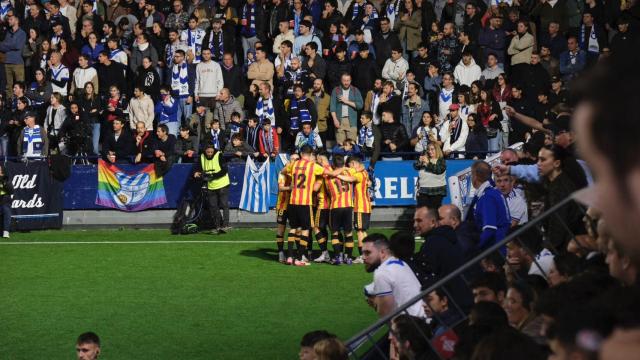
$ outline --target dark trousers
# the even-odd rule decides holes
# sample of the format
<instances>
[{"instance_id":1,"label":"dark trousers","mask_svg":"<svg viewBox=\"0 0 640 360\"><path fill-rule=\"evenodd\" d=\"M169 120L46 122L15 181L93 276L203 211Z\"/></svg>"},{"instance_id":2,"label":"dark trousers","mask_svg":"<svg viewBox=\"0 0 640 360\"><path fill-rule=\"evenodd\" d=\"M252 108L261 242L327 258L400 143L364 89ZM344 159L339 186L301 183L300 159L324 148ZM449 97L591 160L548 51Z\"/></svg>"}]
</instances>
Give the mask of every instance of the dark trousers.
<instances>
[{"instance_id":1,"label":"dark trousers","mask_svg":"<svg viewBox=\"0 0 640 360\"><path fill-rule=\"evenodd\" d=\"M0 208L0 212L2 217L3 231L10 231L11 217L12 215L11 204L12 203L8 202L6 204L2 204Z\"/></svg>"},{"instance_id":2,"label":"dark trousers","mask_svg":"<svg viewBox=\"0 0 640 360\"><path fill-rule=\"evenodd\" d=\"M437 210L441 205L442 204L443 196L439 195L434 195L418 194L417 197L417 206L420 207L425 206L429 208L429 209L433 209Z\"/></svg>"},{"instance_id":3,"label":"dark trousers","mask_svg":"<svg viewBox=\"0 0 640 360\"><path fill-rule=\"evenodd\" d=\"M219 228L228 226L229 222L229 214L228 197L229 185L222 188L215 190L207 190L207 198L209 206L209 209L213 217L214 223L214 228ZM220 215L220 209L222 209L222 216Z\"/></svg>"}]
</instances>

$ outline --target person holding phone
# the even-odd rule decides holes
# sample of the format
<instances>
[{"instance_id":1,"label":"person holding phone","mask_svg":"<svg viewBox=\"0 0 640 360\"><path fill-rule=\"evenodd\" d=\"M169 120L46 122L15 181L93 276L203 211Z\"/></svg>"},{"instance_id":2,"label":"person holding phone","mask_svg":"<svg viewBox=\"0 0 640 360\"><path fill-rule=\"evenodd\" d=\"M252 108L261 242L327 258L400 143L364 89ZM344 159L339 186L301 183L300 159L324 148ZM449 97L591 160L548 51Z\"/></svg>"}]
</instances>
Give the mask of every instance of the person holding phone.
<instances>
[{"instance_id":1,"label":"person holding phone","mask_svg":"<svg viewBox=\"0 0 640 360\"><path fill-rule=\"evenodd\" d=\"M414 164L414 168L418 170L417 195L417 207L421 207L425 206L431 209L437 210L441 205L443 199L446 195L446 161L443 153L439 146L436 142L430 142L417 160Z\"/></svg>"}]
</instances>

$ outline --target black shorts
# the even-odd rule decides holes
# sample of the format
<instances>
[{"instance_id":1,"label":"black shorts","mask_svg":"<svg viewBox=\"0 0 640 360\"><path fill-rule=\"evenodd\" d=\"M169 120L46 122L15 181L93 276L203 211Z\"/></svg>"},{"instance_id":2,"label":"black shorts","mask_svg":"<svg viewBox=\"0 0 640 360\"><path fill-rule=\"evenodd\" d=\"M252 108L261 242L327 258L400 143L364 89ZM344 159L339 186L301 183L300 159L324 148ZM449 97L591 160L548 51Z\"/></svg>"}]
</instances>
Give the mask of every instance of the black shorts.
<instances>
[{"instance_id":1,"label":"black shorts","mask_svg":"<svg viewBox=\"0 0 640 360\"><path fill-rule=\"evenodd\" d=\"M277 224L286 226L288 218L288 214L287 209L283 209L281 210L276 210L277 217L276 222Z\"/></svg>"},{"instance_id":2,"label":"black shorts","mask_svg":"<svg viewBox=\"0 0 640 360\"><path fill-rule=\"evenodd\" d=\"M369 213L354 213L354 228L358 231L365 231L369 229L370 225L370 220L371 214Z\"/></svg>"},{"instance_id":3,"label":"black shorts","mask_svg":"<svg viewBox=\"0 0 640 360\"><path fill-rule=\"evenodd\" d=\"M310 230L313 226L313 215L312 206L308 205L293 205L289 204L287 210L289 223L291 228L294 229Z\"/></svg>"},{"instance_id":4,"label":"black shorts","mask_svg":"<svg viewBox=\"0 0 640 360\"><path fill-rule=\"evenodd\" d=\"M325 229L329 224L330 210L328 209L321 209L315 208L314 211L314 226L319 228L320 229Z\"/></svg>"},{"instance_id":5,"label":"black shorts","mask_svg":"<svg viewBox=\"0 0 640 360\"><path fill-rule=\"evenodd\" d=\"M347 208L343 208L331 209L330 214L330 225L331 231L335 232L341 230L348 233L353 230L352 224L353 212L353 208L349 207Z\"/></svg>"}]
</instances>

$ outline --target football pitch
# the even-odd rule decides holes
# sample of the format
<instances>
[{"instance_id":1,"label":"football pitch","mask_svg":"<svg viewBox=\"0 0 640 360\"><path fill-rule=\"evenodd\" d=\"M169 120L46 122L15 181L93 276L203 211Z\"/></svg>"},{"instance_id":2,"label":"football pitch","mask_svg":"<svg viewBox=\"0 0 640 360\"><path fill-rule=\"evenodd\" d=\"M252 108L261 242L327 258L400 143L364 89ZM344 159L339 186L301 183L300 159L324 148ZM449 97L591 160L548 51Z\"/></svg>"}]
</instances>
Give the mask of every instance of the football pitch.
<instances>
[{"instance_id":1,"label":"football pitch","mask_svg":"<svg viewBox=\"0 0 640 360\"><path fill-rule=\"evenodd\" d=\"M286 266L278 263L274 231L265 229L233 229L229 234L216 236L205 234L173 236L166 230L108 230L13 233L11 239L0 239L0 359L70 359L75 357L74 341L81 332L94 331L102 338L102 359L296 359L300 339L305 332L324 328L345 340L377 319L374 311L366 305L363 296L363 286L371 281L372 275L366 273L362 265L336 266L317 264L307 267ZM392 230L378 230L389 235Z\"/></svg>"}]
</instances>

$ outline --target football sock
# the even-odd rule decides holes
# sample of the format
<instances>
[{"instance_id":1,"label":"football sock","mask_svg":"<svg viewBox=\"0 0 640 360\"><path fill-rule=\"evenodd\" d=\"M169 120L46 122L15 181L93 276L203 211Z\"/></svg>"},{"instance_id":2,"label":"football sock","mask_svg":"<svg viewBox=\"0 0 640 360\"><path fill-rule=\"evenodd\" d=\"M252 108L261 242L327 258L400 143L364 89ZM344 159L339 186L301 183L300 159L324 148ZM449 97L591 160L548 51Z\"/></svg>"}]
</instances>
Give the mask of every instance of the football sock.
<instances>
[{"instance_id":1,"label":"football sock","mask_svg":"<svg viewBox=\"0 0 640 360\"><path fill-rule=\"evenodd\" d=\"M302 260L302 255L306 256L307 253L308 237L307 235L300 235L299 238L298 257L298 259Z\"/></svg>"},{"instance_id":2,"label":"football sock","mask_svg":"<svg viewBox=\"0 0 640 360\"><path fill-rule=\"evenodd\" d=\"M284 239L282 235L277 235L276 237L277 247L279 252L282 252L284 249Z\"/></svg>"}]
</instances>

